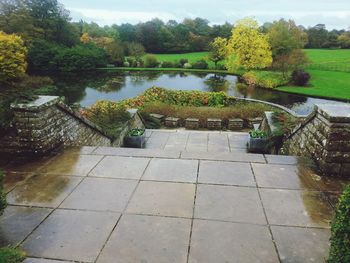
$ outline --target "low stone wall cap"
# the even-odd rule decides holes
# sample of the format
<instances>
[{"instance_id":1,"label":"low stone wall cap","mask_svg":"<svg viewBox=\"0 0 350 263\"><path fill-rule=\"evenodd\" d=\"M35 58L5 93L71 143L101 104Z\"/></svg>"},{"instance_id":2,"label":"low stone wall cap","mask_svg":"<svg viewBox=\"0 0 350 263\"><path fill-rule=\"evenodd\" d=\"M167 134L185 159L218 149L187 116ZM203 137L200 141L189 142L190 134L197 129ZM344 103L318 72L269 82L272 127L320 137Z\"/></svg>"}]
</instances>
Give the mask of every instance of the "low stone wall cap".
<instances>
[{"instance_id":1,"label":"low stone wall cap","mask_svg":"<svg viewBox=\"0 0 350 263\"><path fill-rule=\"evenodd\" d=\"M331 121L338 122L344 122L349 123L350 121L350 104L344 104L346 103L342 104L336 104L338 105L332 104L316 104L317 107L319 112L325 117Z\"/></svg>"},{"instance_id":2,"label":"low stone wall cap","mask_svg":"<svg viewBox=\"0 0 350 263\"><path fill-rule=\"evenodd\" d=\"M30 110L42 108L56 104L60 99L60 97L56 96L39 96L38 99L35 100L27 103L17 103L11 104L11 108L14 109L26 109Z\"/></svg>"}]
</instances>

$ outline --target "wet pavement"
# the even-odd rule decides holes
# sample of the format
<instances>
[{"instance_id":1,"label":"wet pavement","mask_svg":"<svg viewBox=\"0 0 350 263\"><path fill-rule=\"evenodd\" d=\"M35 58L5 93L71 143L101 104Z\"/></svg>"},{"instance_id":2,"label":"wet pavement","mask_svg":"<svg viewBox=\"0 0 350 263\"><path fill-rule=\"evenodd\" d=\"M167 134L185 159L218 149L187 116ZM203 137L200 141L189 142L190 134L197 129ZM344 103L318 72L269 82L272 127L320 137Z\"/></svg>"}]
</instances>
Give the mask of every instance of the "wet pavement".
<instances>
[{"instance_id":1,"label":"wet pavement","mask_svg":"<svg viewBox=\"0 0 350 263\"><path fill-rule=\"evenodd\" d=\"M5 188L9 205L0 221L0 246L18 245L26 251L29 257L24 263L90 262L105 263L171 262L176 263L256 263L290 263L325 262L329 245L329 227L337 197L347 182L338 179L321 177L313 171L308 163L294 157L247 154L243 147L246 134L223 132L148 131L148 149L138 149L94 147L70 148L55 156L38 161L26 163L16 161L3 166L6 172ZM209 142L211 138L218 141L218 145ZM195 140L195 134L201 135ZM159 134L159 143L155 140Z\"/></svg>"}]
</instances>

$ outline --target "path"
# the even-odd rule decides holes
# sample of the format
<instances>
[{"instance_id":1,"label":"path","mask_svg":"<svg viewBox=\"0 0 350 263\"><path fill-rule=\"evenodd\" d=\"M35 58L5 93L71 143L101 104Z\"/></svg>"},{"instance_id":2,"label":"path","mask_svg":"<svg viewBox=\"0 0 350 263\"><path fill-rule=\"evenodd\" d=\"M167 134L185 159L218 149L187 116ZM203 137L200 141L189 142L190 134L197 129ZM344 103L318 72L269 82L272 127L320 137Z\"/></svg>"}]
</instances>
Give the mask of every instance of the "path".
<instances>
[{"instance_id":1,"label":"path","mask_svg":"<svg viewBox=\"0 0 350 263\"><path fill-rule=\"evenodd\" d=\"M9 192L7 197L10 205L0 220L0 245L19 244L30 256L24 263L94 262L101 263L230 263L324 262L328 252L329 224L336 198L344 182L322 179L294 157L246 154L241 146L246 135L230 133L190 132L181 131L171 132L148 132L148 149L135 149L96 147L72 148L57 156L49 157L39 162L23 164L14 162L5 166L7 173L5 188Z\"/></svg>"}]
</instances>

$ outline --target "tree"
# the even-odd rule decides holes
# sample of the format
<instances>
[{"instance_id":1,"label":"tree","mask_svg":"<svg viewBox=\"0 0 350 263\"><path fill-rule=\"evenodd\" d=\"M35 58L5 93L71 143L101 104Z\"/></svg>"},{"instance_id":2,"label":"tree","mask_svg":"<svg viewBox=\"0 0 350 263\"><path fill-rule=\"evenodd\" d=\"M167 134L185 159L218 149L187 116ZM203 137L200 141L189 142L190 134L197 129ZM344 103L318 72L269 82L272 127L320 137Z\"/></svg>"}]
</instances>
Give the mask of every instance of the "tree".
<instances>
[{"instance_id":1,"label":"tree","mask_svg":"<svg viewBox=\"0 0 350 263\"><path fill-rule=\"evenodd\" d=\"M290 54L293 50L298 49L303 49L307 42L307 34L297 27L294 21L292 20L287 21L283 19L278 20L280 21L274 21L272 25L269 26L268 31L269 42L271 46L272 50L273 57Z\"/></svg>"},{"instance_id":2,"label":"tree","mask_svg":"<svg viewBox=\"0 0 350 263\"><path fill-rule=\"evenodd\" d=\"M85 44L91 41L91 38L89 34L87 33L83 33L81 37L80 38L80 42L84 43Z\"/></svg>"},{"instance_id":3,"label":"tree","mask_svg":"<svg viewBox=\"0 0 350 263\"><path fill-rule=\"evenodd\" d=\"M273 59L273 67L283 73L283 77L286 78L287 76L287 72L291 70L295 70L306 64L308 62L307 57L305 53L302 49L306 45L307 41L307 35L302 29L297 26L293 20L285 21L287 20L281 19L279 21L275 21L268 27L268 31L269 41L272 49Z\"/></svg>"},{"instance_id":4,"label":"tree","mask_svg":"<svg viewBox=\"0 0 350 263\"><path fill-rule=\"evenodd\" d=\"M287 73L290 71L296 70L300 69L309 62L309 60L306 54L303 50L300 49L296 49L291 52L292 53L279 55L273 58L273 68L281 71L284 79L287 79Z\"/></svg>"},{"instance_id":5,"label":"tree","mask_svg":"<svg viewBox=\"0 0 350 263\"><path fill-rule=\"evenodd\" d=\"M328 32L324 24L319 24L307 30L307 32L309 41L306 47L311 48L321 48L326 47L325 43L327 43L328 37Z\"/></svg>"},{"instance_id":6,"label":"tree","mask_svg":"<svg viewBox=\"0 0 350 263\"><path fill-rule=\"evenodd\" d=\"M130 56L135 57L135 58L137 61L141 59L141 58L145 53L145 49L142 44L134 42L133 42L128 45L128 52Z\"/></svg>"},{"instance_id":7,"label":"tree","mask_svg":"<svg viewBox=\"0 0 350 263\"><path fill-rule=\"evenodd\" d=\"M228 59L227 63L227 67L231 72L238 67L242 67L249 70L252 69L258 69L265 68L271 65L272 61L272 55L271 48L269 44L267 36L259 32L258 27L259 29L258 23L254 20L250 18L246 18L237 22L235 27L232 31L232 35L228 42L228 46L227 53L230 58Z\"/></svg>"},{"instance_id":8,"label":"tree","mask_svg":"<svg viewBox=\"0 0 350 263\"><path fill-rule=\"evenodd\" d=\"M219 37L216 37L213 42L210 43L210 48L209 59L215 64L215 68L217 68L217 63L225 59L226 53L227 43L227 39Z\"/></svg>"},{"instance_id":9,"label":"tree","mask_svg":"<svg viewBox=\"0 0 350 263\"><path fill-rule=\"evenodd\" d=\"M343 48L350 48L350 32L346 32L342 33L338 38L338 41L342 49Z\"/></svg>"},{"instance_id":10,"label":"tree","mask_svg":"<svg viewBox=\"0 0 350 263\"><path fill-rule=\"evenodd\" d=\"M27 50L24 46L23 40L18 36L13 34L9 35L0 31L0 81L5 81L10 79L15 78L24 73L25 73L27 65L26 60L26 56Z\"/></svg>"}]
</instances>

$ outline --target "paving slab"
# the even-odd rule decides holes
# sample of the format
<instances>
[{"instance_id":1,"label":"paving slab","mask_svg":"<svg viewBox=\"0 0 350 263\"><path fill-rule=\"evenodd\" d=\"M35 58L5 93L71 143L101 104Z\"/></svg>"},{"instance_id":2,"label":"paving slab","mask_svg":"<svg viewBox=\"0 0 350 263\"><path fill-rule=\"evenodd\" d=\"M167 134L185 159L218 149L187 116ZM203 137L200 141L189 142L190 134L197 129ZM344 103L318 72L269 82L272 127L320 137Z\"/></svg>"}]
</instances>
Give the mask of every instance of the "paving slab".
<instances>
[{"instance_id":1,"label":"paving slab","mask_svg":"<svg viewBox=\"0 0 350 263\"><path fill-rule=\"evenodd\" d=\"M214 133L209 133L208 140L208 152L230 152L230 150L228 138L226 134L218 133L220 134Z\"/></svg>"},{"instance_id":2,"label":"paving slab","mask_svg":"<svg viewBox=\"0 0 350 263\"><path fill-rule=\"evenodd\" d=\"M318 190L318 178L314 177L312 174L307 176L299 168L299 166L293 165L271 164L252 164L253 169L256 179L257 183L259 187L273 188L277 188L279 189L283 188L288 189L311 189Z\"/></svg>"},{"instance_id":3,"label":"paving slab","mask_svg":"<svg viewBox=\"0 0 350 263\"><path fill-rule=\"evenodd\" d=\"M304 263L325 262L328 256L329 246L330 231L327 229L305 228L287 227L276 226L272 226L271 230L276 243L277 247L282 263Z\"/></svg>"},{"instance_id":4,"label":"paving slab","mask_svg":"<svg viewBox=\"0 0 350 263\"><path fill-rule=\"evenodd\" d=\"M45 157L33 159L18 159L11 162L5 167L5 171L15 172L20 173L30 173L34 172L38 170L48 163L54 158L50 155Z\"/></svg>"},{"instance_id":5,"label":"paving slab","mask_svg":"<svg viewBox=\"0 0 350 263\"><path fill-rule=\"evenodd\" d=\"M87 211L83 211L63 210L59 209L54 211L29 237L23 244L22 248L26 251L29 256L54 259L69 260L88 262L94 262L119 218L120 214L116 213L106 213Z\"/></svg>"},{"instance_id":6,"label":"paving slab","mask_svg":"<svg viewBox=\"0 0 350 263\"><path fill-rule=\"evenodd\" d=\"M94 146L80 146L76 147L67 147L64 149L65 153L82 154L90 154L98 147Z\"/></svg>"},{"instance_id":7,"label":"paving slab","mask_svg":"<svg viewBox=\"0 0 350 263\"><path fill-rule=\"evenodd\" d=\"M189 135L186 147L186 151L201 152L207 152L208 150L208 133L195 133L191 132Z\"/></svg>"},{"instance_id":8,"label":"paving slab","mask_svg":"<svg viewBox=\"0 0 350 263\"><path fill-rule=\"evenodd\" d=\"M216 184L234 185L245 186L254 186L256 185L252 171L249 163L230 162L210 161L200 161L199 176L198 181L199 183Z\"/></svg>"},{"instance_id":9,"label":"paving slab","mask_svg":"<svg viewBox=\"0 0 350 263\"><path fill-rule=\"evenodd\" d=\"M249 139L248 133L242 134L240 135L235 133L233 134L229 134L228 136L231 149L232 148L242 148L246 149L247 148L247 144Z\"/></svg>"},{"instance_id":10,"label":"paving slab","mask_svg":"<svg viewBox=\"0 0 350 263\"><path fill-rule=\"evenodd\" d=\"M166 150L185 150L189 134L190 133L170 133L169 138L164 148Z\"/></svg>"},{"instance_id":11,"label":"paving slab","mask_svg":"<svg viewBox=\"0 0 350 263\"><path fill-rule=\"evenodd\" d=\"M254 154L233 152L231 153L224 153L216 152L215 154L207 152L189 152L183 151L185 152L181 152L181 158L184 159L196 159L203 160L224 161L243 162L262 163L266 163L263 155L261 154Z\"/></svg>"},{"instance_id":12,"label":"paving slab","mask_svg":"<svg viewBox=\"0 0 350 263\"><path fill-rule=\"evenodd\" d=\"M28 258L24 260L23 263L72 263L71 261L67 261L55 260L46 259L34 258Z\"/></svg>"},{"instance_id":13,"label":"paving slab","mask_svg":"<svg viewBox=\"0 0 350 263\"><path fill-rule=\"evenodd\" d=\"M67 175L86 176L99 162L102 158L102 156L92 155L88 155L76 154L68 152L64 152L54 158L47 164L37 171L41 173Z\"/></svg>"},{"instance_id":14,"label":"paving slab","mask_svg":"<svg viewBox=\"0 0 350 263\"><path fill-rule=\"evenodd\" d=\"M186 263L187 257L191 224L191 219L170 218L151 216L129 215L124 215L121 219L106 245L96 263L130 263L139 262Z\"/></svg>"},{"instance_id":15,"label":"paving slab","mask_svg":"<svg viewBox=\"0 0 350 263\"><path fill-rule=\"evenodd\" d=\"M180 151L176 150L169 150L147 149L140 149L124 148L102 147L97 147L97 148L93 153L93 154L100 155L123 156L134 157L140 157L171 158L179 158L180 155Z\"/></svg>"},{"instance_id":16,"label":"paving slab","mask_svg":"<svg viewBox=\"0 0 350 263\"><path fill-rule=\"evenodd\" d=\"M149 158L122 157L118 156L106 156L89 174L89 176L102 177L116 178L125 179L140 179L150 160Z\"/></svg>"},{"instance_id":17,"label":"paving slab","mask_svg":"<svg viewBox=\"0 0 350 263\"><path fill-rule=\"evenodd\" d=\"M157 159L152 159L143 176L141 180L165 181L182 182L186 182L195 183L197 179L198 161L196 160L188 160L166 159Z\"/></svg>"},{"instance_id":18,"label":"paving slab","mask_svg":"<svg viewBox=\"0 0 350 263\"><path fill-rule=\"evenodd\" d=\"M195 184L162 182L141 181L137 188L127 208L127 213L139 214L171 216L192 218L193 214L193 205L195 193Z\"/></svg>"},{"instance_id":19,"label":"paving slab","mask_svg":"<svg viewBox=\"0 0 350 263\"><path fill-rule=\"evenodd\" d=\"M259 197L257 189L253 188L229 186L205 185L199 185L198 184L194 218L239 222L258 224L267 224Z\"/></svg>"},{"instance_id":20,"label":"paving slab","mask_svg":"<svg viewBox=\"0 0 350 263\"><path fill-rule=\"evenodd\" d=\"M250 263L279 263L278 257L273 244L268 228L265 226L250 225L233 223L201 220L194 220L190 248L189 263L202 263L225 262Z\"/></svg>"},{"instance_id":21,"label":"paving slab","mask_svg":"<svg viewBox=\"0 0 350 263\"><path fill-rule=\"evenodd\" d=\"M0 247L11 246L15 246L22 241L43 221L49 214L52 210L50 209L38 208L34 208L14 206L8 206L5 210L3 215L0 218Z\"/></svg>"},{"instance_id":22,"label":"paving slab","mask_svg":"<svg viewBox=\"0 0 350 263\"><path fill-rule=\"evenodd\" d=\"M10 192L12 190L18 185L24 182L34 174L30 173L16 173L18 172L5 171L4 173L5 175L3 183L4 191L6 193Z\"/></svg>"},{"instance_id":23,"label":"paving slab","mask_svg":"<svg viewBox=\"0 0 350 263\"><path fill-rule=\"evenodd\" d=\"M53 175L41 174L37 174L32 176L22 184L14 188L7 196L7 200L9 204L20 205L56 208L73 190L81 181L82 177L61 176Z\"/></svg>"},{"instance_id":24,"label":"paving slab","mask_svg":"<svg viewBox=\"0 0 350 263\"><path fill-rule=\"evenodd\" d=\"M319 227L328 228L333 215L333 211L332 207L325 196L323 192L279 189L260 189L261 196L267 217L270 224L275 225L281 225L307 227Z\"/></svg>"},{"instance_id":25,"label":"paving slab","mask_svg":"<svg viewBox=\"0 0 350 263\"><path fill-rule=\"evenodd\" d=\"M267 161L267 163L272 164L282 164L293 165L297 165L298 163L298 157L294 156L275 155L267 155L266 153L265 157Z\"/></svg>"},{"instance_id":26,"label":"paving slab","mask_svg":"<svg viewBox=\"0 0 350 263\"><path fill-rule=\"evenodd\" d=\"M102 211L123 212L137 184L137 181L131 180L125 180L101 178L85 178L79 185L68 197L61 205L60 208L74 209L89 210Z\"/></svg>"}]
</instances>

